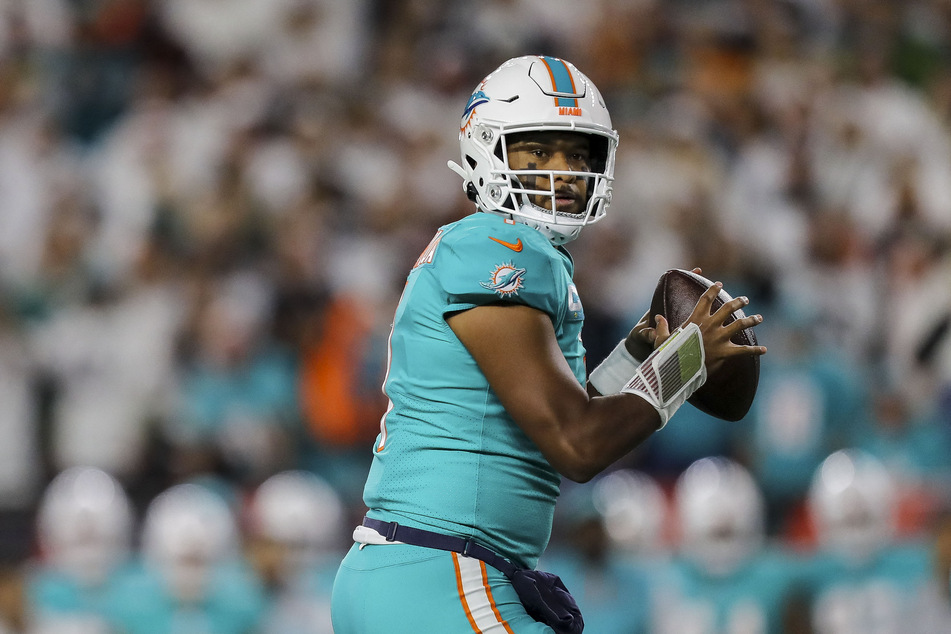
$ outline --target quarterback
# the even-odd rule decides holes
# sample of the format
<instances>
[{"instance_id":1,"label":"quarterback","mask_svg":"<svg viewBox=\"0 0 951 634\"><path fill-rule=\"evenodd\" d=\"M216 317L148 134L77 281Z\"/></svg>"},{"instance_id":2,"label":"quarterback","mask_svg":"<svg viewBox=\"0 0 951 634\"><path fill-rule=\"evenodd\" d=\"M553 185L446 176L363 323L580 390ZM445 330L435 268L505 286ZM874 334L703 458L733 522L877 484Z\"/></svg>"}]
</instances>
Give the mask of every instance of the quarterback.
<instances>
[{"instance_id":1,"label":"quarterback","mask_svg":"<svg viewBox=\"0 0 951 634\"><path fill-rule=\"evenodd\" d=\"M337 574L333 595L333 622L336 634L503 633L582 632L583 620L566 588L555 575L533 570L548 543L561 476L580 482L589 480L657 431L728 356L765 353L765 348L731 344L733 333L760 323L758 314L724 324L725 319L747 301L739 297L710 314L719 284L702 296L688 322L673 331L661 316L651 328L646 316L588 378L581 335L585 307L573 282L573 261L565 247L588 224L603 220L610 206L617 137L599 90L570 63L553 57L525 56L504 63L477 86L464 109L460 124L461 163L450 163L475 207L474 213L440 228L410 271L393 321L384 390L390 402L382 420L363 497L368 511Z\"/></svg>"}]
</instances>

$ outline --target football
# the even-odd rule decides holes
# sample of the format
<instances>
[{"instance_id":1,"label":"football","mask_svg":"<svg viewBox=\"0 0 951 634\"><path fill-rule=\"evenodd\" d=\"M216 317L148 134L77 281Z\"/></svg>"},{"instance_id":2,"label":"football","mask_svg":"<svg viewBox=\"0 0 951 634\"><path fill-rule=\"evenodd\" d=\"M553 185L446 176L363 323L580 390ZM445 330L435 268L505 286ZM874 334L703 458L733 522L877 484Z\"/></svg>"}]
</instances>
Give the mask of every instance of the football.
<instances>
[{"instance_id":1,"label":"football","mask_svg":"<svg viewBox=\"0 0 951 634\"><path fill-rule=\"evenodd\" d=\"M727 421L737 421L744 417L751 407L758 386L760 366L759 355L743 355L727 359L687 401L707 414ZM672 330L683 324L693 311L700 296L714 283L695 272L672 268L663 274L657 284L651 303L651 326L655 325L654 316L660 314L666 318ZM752 328L745 328L730 338L733 343L740 345L759 345ZM733 298L722 288L713 305L711 313ZM742 310L737 310L723 323L728 323L745 316Z\"/></svg>"}]
</instances>

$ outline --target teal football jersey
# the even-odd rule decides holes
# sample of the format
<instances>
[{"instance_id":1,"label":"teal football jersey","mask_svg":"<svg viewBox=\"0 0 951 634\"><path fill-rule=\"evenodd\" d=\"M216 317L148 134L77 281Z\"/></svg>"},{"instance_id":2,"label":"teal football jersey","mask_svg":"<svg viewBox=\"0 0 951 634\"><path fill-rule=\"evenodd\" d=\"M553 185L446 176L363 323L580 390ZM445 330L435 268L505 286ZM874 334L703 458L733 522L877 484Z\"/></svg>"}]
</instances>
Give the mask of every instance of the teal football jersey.
<instances>
[{"instance_id":1,"label":"teal football jersey","mask_svg":"<svg viewBox=\"0 0 951 634\"><path fill-rule=\"evenodd\" d=\"M51 565L40 563L26 575L26 599L27 609L41 631L48 627L52 632L57 627L66 628L71 625L78 631L102 632L113 631L113 595L135 577L135 567L125 562L112 570L101 585L83 585L71 575Z\"/></svg>"},{"instance_id":2,"label":"teal football jersey","mask_svg":"<svg viewBox=\"0 0 951 634\"><path fill-rule=\"evenodd\" d=\"M534 567L549 540L560 477L506 411L473 359L445 321L450 314L484 305L503 303L528 305L550 316L561 350L581 385L586 378L581 330L584 316L580 299L572 281L573 263L566 250L554 247L538 231L491 214L477 213L440 228L409 274L395 317L390 338L388 366L384 389L391 403L383 419L363 497L371 517L445 533L468 536L523 565ZM522 352L513 348L513 359Z\"/></svg>"},{"instance_id":3,"label":"teal football jersey","mask_svg":"<svg viewBox=\"0 0 951 634\"><path fill-rule=\"evenodd\" d=\"M113 594L111 612L116 627L114 631L126 634L171 634L183 632L198 634L249 634L261 631L257 626L266 606L266 597L261 582L243 558L234 558L216 564L210 571L201 596L192 600L178 599L158 571L141 561L135 574L130 576Z\"/></svg>"},{"instance_id":4,"label":"teal football jersey","mask_svg":"<svg viewBox=\"0 0 951 634\"><path fill-rule=\"evenodd\" d=\"M652 630L661 634L691 632L706 634L754 633L761 634L780 633L784 631L784 616L797 588L798 572L794 554L768 548L752 557L730 573L719 575L709 574L694 562L684 557L678 557L672 562L670 574L665 587L661 588L657 620Z\"/></svg>"},{"instance_id":5,"label":"teal football jersey","mask_svg":"<svg viewBox=\"0 0 951 634\"><path fill-rule=\"evenodd\" d=\"M934 630L930 622L931 614L925 609L924 594L928 592L932 581L931 546L929 542L890 543L864 560L850 559L842 554L825 550L818 552L811 563L808 578L813 631L819 634L898 632L913 634L929 634L948 631L945 626Z\"/></svg>"}]
</instances>

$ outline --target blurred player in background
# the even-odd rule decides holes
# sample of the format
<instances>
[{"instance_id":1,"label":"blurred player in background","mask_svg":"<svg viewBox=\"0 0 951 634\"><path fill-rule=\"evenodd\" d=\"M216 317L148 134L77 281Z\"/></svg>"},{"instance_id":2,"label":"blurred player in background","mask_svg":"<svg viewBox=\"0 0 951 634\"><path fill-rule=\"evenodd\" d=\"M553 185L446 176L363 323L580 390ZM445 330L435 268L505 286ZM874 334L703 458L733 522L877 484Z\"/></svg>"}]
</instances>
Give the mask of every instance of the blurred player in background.
<instances>
[{"instance_id":1,"label":"blurred player in background","mask_svg":"<svg viewBox=\"0 0 951 634\"><path fill-rule=\"evenodd\" d=\"M151 502L145 515L142 540L142 567L137 577L123 587L119 601L118 630L130 634L166 634L177 632L227 634L244 634L255 632L264 607L263 592L253 573L240 556L236 523L230 507L221 496L204 486L192 483L177 484L162 493Z\"/></svg>"},{"instance_id":2,"label":"blurred player in background","mask_svg":"<svg viewBox=\"0 0 951 634\"><path fill-rule=\"evenodd\" d=\"M542 559L544 566L557 572L576 600L584 616L586 630L603 634L646 634L651 632L653 591L668 570L668 556L663 533L666 527L667 505L664 492L652 477L642 472L622 468L607 474L589 485L576 485L564 490L555 515L555 528L567 533L566 542L557 548L550 547Z\"/></svg>"},{"instance_id":3,"label":"blurred player in background","mask_svg":"<svg viewBox=\"0 0 951 634\"><path fill-rule=\"evenodd\" d=\"M133 532L133 514L126 492L115 478L100 469L88 467L74 467L61 472L48 486L43 495L38 515L38 532L40 559L29 575L27 585L29 630L52 634L71 632L94 634L112 632L113 594L130 578L130 551Z\"/></svg>"},{"instance_id":4,"label":"blurred player in background","mask_svg":"<svg viewBox=\"0 0 951 634\"><path fill-rule=\"evenodd\" d=\"M335 491L323 480L308 471L285 471L270 477L256 490L251 503L248 547L250 560L264 583L268 603L261 627L267 634L332 634L330 604L334 576L342 556L344 508Z\"/></svg>"},{"instance_id":5,"label":"blurred player in background","mask_svg":"<svg viewBox=\"0 0 951 634\"><path fill-rule=\"evenodd\" d=\"M797 577L791 559L769 547L766 541L764 499L759 487L748 471L738 463L724 457L708 457L696 461L678 479L675 489L675 499L679 529L679 546L672 574L663 580L662 596L654 631L663 634L690 632L698 634L733 633L778 633L790 631L785 619L791 610Z\"/></svg>"},{"instance_id":6,"label":"blurred player in background","mask_svg":"<svg viewBox=\"0 0 951 634\"><path fill-rule=\"evenodd\" d=\"M333 598L333 622L337 634L389 632L578 632L581 625L573 602L556 579L533 571L548 542L560 479L588 481L660 429L726 356L764 353L766 348L737 346L728 340L737 331L760 323L756 314L723 326L724 319L747 302L740 297L709 314L718 286L710 287L685 325L672 333L663 317L650 329L646 317L587 379L581 332L585 310L573 281L574 263L565 247L588 225L604 218L611 201L617 135L599 91L575 66L557 58L529 56L509 60L479 83L465 107L460 124L461 165L452 163L477 211L439 229L410 272L394 318L384 390L389 398L363 498L369 510L336 577Z\"/></svg>"},{"instance_id":7,"label":"blurred player in background","mask_svg":"<svg viewBox=\"0 0 951 634\"><path fill-rule=\"evenodd\" d=\"M815 474L809 495L809 508L818 533L819 549L808 576L812 626L815 634L841 634L891 632L921 634L951 631L947 608L938 599L942 594L935 586L932 564L932 547L926 542L903 542L895 540L896 489L893 477L880 461L865 452L851 449L834 452L825 459Z\"/></svg>"},{"instance_id":8,"label":"blurred player in background","mask_svg":"<svg viewBox=\"0 0 951 634\"><path fill-rule=\"evenodd\" d=\"M668 527L669 515L667 496L658 482L648 473L631 469L621 469L610 473L598 480L592 493L594 505L602 519L608 537L617 555L631 563L649 569L664 566L671 555L666 536Z\"/></svg>"}]
</instances>

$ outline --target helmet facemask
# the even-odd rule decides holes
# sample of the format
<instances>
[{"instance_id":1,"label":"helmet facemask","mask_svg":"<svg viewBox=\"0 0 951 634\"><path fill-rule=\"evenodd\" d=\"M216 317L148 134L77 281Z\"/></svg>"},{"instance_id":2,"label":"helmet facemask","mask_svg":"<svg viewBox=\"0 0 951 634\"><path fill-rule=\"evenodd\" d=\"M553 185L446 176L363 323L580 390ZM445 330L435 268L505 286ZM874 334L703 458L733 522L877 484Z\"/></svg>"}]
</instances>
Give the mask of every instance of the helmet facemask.
<instances>
[{"instance_id":1,"label":"helmet facemask","mask_svg":"<svg viewBox=\"0 0 951 634\"><path fill-rule=\"evenodd\" d=\"M597 135L572 132L539 131L513 133L502 137L498 145L501 163L508 168L499 171L500 176L509 180L510 186L509 199L503 204L546 225L569 224L580 228L603 217L605 208L607 184L604 173L607 156L607 140ZM561 165L550 165L553 161L546 161L546 155L553 152L565 155L564 159L555 159ZM542 158L537 159L533 154L541 154ZM549 167L562 167L568 169L553 169Z\"/></svg>"}]
</instances>

